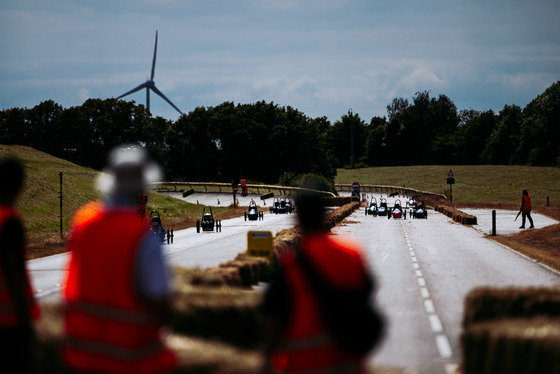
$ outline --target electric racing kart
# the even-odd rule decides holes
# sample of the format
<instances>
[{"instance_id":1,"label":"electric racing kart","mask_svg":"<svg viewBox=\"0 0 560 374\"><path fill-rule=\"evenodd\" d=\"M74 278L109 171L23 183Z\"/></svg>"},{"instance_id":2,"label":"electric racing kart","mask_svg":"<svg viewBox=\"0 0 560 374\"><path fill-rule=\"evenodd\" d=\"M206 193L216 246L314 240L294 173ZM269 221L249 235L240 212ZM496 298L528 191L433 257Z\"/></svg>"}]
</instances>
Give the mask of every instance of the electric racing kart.
<instances>
[{"instance_id":1,"label":"electric racing kart","mask_svg":"<svg viewBox=\"0 0 560 374\"><path fill-rule=\"evenodd\" d=\"M158 236L161 243L165 243L167 241L168 245L173 239L173 228L166 230L163 226L159 212L157 210L153 210L150 214L150 219L149 228L152 234Z\"/></svg>"},{"instance_id":2,"label":"electric racing kart","mask_svg":"<svg viewBox=\"0 0 560 374\"><path fill-rule=\"evenodd\" d=\"M403 210L402 208L400 199L396 199L393 207L388 217L389 218L399 219L402 218L406 219L406 210Z\"/></svg>"},{"instance_id":3,"label":"electric racing kart","mask_svg":"<svg viewBox=\"0 0 560 374\"><path fill-rule=\"evenodd\" d=\"M369 215L376 216L378 215L378 212L377 199L374 197L373 196L368 207L366 207L365 211L365 215Z\"/></svg>"},{"instance_id":4,"label":"electric racing kart","mask_svg":"<svg viewBox=\"0 0 560 374\"><path fill-rule=\"evenodd\" d=\"M380 204L378 210L378 215L381 216L385 216L389 214L389 209L387 204L387 200L384 198L380 198Z\"/></svg>"},{"instance_id":5,"label":"electric racing kart","mask_svg":"<svg viewBox=\"0 0 560 374\"><path fill-rule=\"evenodd\" d=\"M263 212L258 210L256 202L252 199L249 204L248 212L244 212L244 215L245 221L250 220L263 220L264 216Z\"/></svg>"},{"instance_id":6,"label":"electric racing kart","mask_svg":"<svg viewBox=\"0 0 560 374\"><path fill-rule=\"evenodd\" d=\"M202 218L196 222L196 227L197 233L200 233L200 230L205 231L214 231L214 226L217 232L221 232L221 220L215 220L213 216L212 210L210 206L205 206L203 209Z\"/></svg>"}]
</instances>

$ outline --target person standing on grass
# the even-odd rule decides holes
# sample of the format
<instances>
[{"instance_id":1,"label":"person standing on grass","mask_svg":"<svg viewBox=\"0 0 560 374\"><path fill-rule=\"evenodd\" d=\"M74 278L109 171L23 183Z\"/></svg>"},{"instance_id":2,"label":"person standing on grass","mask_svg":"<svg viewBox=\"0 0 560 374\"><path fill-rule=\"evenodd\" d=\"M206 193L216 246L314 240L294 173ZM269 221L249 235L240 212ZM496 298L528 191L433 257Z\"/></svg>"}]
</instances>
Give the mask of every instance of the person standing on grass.
<instances>
[{"instance_id":1,"label":"person standing on grass","mask_svg":"<svg viewBox=\"0 0 560 374\"><path fill-rule=\"evenodd\" d=\"M103 186L107 193L104 203L94 202L86 205L74 220L68 246L70 257L63 297L66 303L65 323L66 341L63 351L64 362L73 372L80 373L157 374L169 372L177 366L177 359L174 353L163 344L161 329L171 314L169 302L171 291L168 273L159 239L150 233L146 218L136 212L138 191L143 191L158 173L159 168L140 147L133 145L124 145L116 148L109 154L109 166L102 175L107 183Z\"/></svg>"},{"instance_id":2,"label":"person standing on grass","mask_svg":"<svg viewBox=\"0 0 560 374\"><path fill-rule=\"evenodd\" d=\"M359 245L352 241L324 231L325 209L323 199L319 195L302 194L295 198L301 239L292 252L279 258L279 270L265 294L263 305L265 320L265 333L264 362L261 373L296 373L300 374L335 373L357 374L367 372L365 362L368 355L381 339L383 325L381 317L372 307L370 297L374 288L373 278L367 269L365 258Z\"/></svg>"},{"instance_id":3,"label":"person standing on grass","mask_svg":"<svg viewBox=\"0 0 560 374\"><path fill-rule=\"evenodd\" d=\"M524 230L525 226L526 218L528 218L530 223L530 227L528 228L534 228L533 219L532 221L531 213L532 209L531 202L531 196L529 195L527 190L523 190L522 196L522 200L520 210L522 214L522 224L519 228Z\"/></svg>"},{"instance_id":4,"label":"person standing on grass","mask_svg":"<svg viewBox=\"0 0 560 374\"><path fill-rule=\"evenodd\" d=\"M36 338L32 321L38 319L40 311L33 296L33 292L25 265L25 233L21 217L14 206L25 179L25 170L20 161L14 158L7 158L0 161L0 373L33 373L33 361L32 348Z\"/></svg>"}]
</instances>

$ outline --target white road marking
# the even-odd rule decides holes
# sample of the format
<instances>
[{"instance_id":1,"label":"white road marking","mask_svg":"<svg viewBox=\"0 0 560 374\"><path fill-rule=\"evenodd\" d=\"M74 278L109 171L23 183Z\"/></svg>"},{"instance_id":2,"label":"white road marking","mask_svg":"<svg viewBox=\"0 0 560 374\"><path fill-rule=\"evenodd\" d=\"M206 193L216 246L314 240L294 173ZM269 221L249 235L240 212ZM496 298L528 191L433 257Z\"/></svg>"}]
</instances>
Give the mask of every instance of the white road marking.
<instances>
[{"instance_id":1,"label":"white road marking","mask_svg":"<svg viewBox=\"0 0 560 374\"><path fill-rule=\"evenodd\" d=\"M453 354L451 346L448 339L446 335L441 334L436 336L436 343L441 357L444 358L448 358L452 356Z\"/></svg>"},{"instance_id":2,"label":"white road marking","mask_svg":"<svg viewBox=\"0 0 560 374\"><path fill-rule=\"evenodd\" d=\"M435 313L435 308L432 300L431 299L427 299L425 300L424 301L424 305L426 313L431 314Z\"/></svg>"},{"instance_id":3,"label":"white road marking","mask_svg":"<svg viewBox=\"0 0 560 374\"><path fill-rule=\"evenodd\" d=\"M443 331L443 327L439 318L437 314L431 314L427 317L429 318L430 326L433 332L439 332Z\"/></svg>"}]
</instances>

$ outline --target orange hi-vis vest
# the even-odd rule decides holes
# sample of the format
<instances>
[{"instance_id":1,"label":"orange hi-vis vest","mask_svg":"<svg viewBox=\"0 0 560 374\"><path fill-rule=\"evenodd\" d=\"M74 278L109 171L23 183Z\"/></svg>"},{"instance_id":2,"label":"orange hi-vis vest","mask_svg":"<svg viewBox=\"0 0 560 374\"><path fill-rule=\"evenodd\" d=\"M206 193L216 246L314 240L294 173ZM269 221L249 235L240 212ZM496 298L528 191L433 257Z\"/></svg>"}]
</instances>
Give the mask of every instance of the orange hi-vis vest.
<instances>
[{"instance_id":1,"label":"orange hi-vis vest","mask_svg":"<svg viewBox=\"0 0 560 374\"><path fill-rule=\"evenodd\" d=\"M531 200L531 196L529 195L522 195L523 201L522 213L523 212L530 212L532 211Z\"/></svg>"},{"instance_id":2,"label":"orange hi-vis vest","mask_svg":"<svg viewBox=\"0 0 560 374\"><path fill-rule=\"evenodd\" d=\"M10 294L1 265L0 268L0 327L15 327L19 325L20 321L14 307L12 295ZM40 314L40 310L35 301L29 278L27 271L21 276L25 278L24 279L26 297L29 303L29 313L32 319L37 320ZM15 208L8 206L0 205L0 236L3 234L2 231L4 224L7 220L15 218L19 219L19 215ZM0 248L0 252L4 249Z\"/></svg>"},{"instance_id":3,"label":"orange hi-vis vest","mask_svg":"<svg viewBox=\"0 0 560 374\"><path fill-rule=\"evenodd\" d=\"M108 373L163 373L176 367L177 360L173 352L163 345L160 334L161 325L157 322L145 304L140 300L135 288L134 264L139 244L148 232L146 220L133 211L106 211L75 226L69 245L71 255L66 282L65 297L67 304L65 323L67 342L64 352L64 357L69 367L80 371Z\"/></svg>"},{"instance_id":4,"label":"orange hi-vis vest","mask_svg":"<svg viewBox=\"0 0 560 374\"><path fill-rule=\"evenodd\" d=\"M313 374L344 373L364 373L363 357L341 350L329 334L321 317L320 305L303 273L295 255L288 255L281 259L292 300L289 304L293 306L290 316L290 321L277 351L272 354L271 362L273 367L283 373ZM301 247L309 258L329 281L342 287L359 288L365 279L364 267L360 253L355 250L355 243L350 245L331 235L318 234L303 239Z\"/></svg>"}]
</instances>

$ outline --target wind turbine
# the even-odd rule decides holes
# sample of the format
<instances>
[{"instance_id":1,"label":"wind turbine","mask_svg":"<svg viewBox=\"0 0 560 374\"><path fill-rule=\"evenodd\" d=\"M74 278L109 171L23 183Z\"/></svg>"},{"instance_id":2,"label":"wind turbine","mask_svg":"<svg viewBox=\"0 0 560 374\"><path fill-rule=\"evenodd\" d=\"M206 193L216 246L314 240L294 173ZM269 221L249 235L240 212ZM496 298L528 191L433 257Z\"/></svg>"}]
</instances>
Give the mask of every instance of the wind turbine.
<instances>
[{"instance_id":1,"label":"wind turbine","mask_svg":"<svg viewBox=\"0 0 560 374\"><path fill-rule=\"evenodd\" d=\"M146 104L148 112L150 112L150 89L166 101L175 109L182 115L184 113L168 99L155 85L154 80L157 49L158 32L156 29L155 44L153 59L150 79L131 90L117 97L118 100L123 97L136 92L144 88L146 89Z\"/></svg>"}]
</instances>

